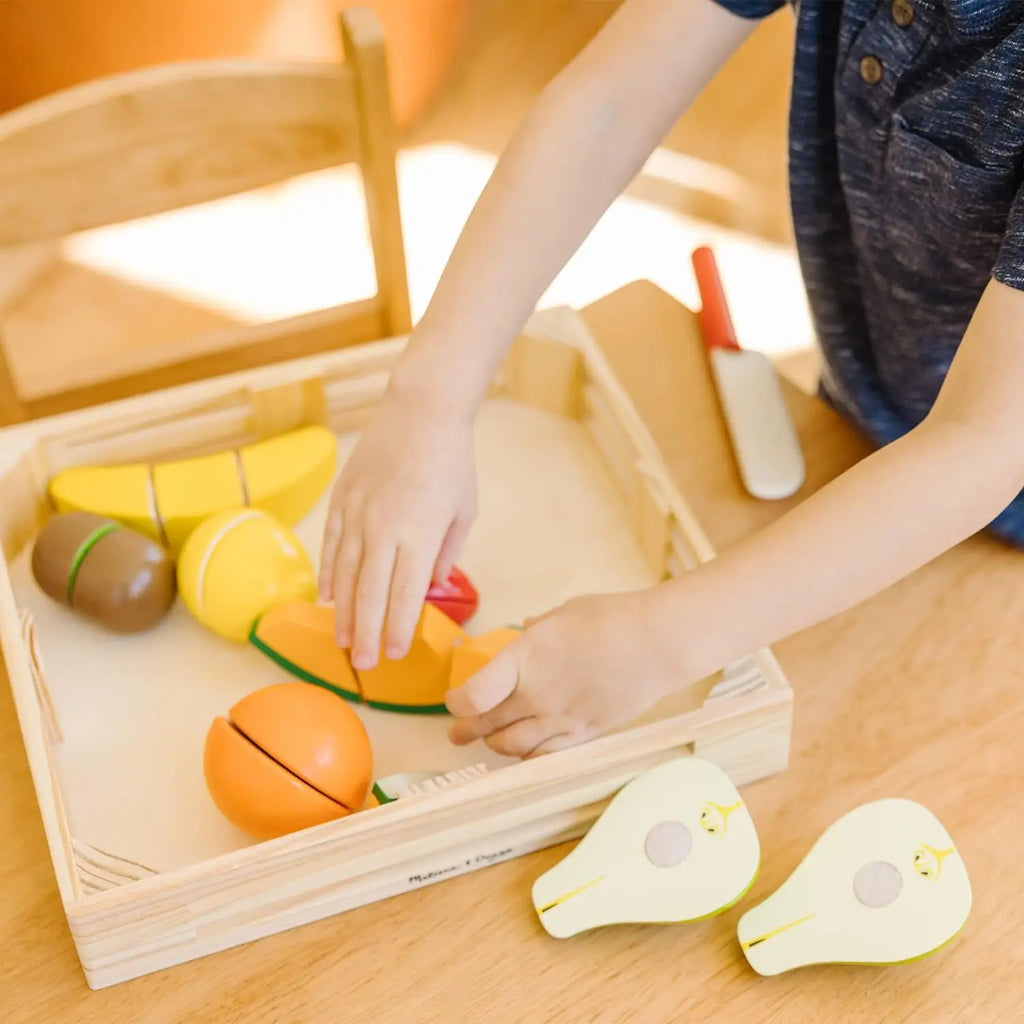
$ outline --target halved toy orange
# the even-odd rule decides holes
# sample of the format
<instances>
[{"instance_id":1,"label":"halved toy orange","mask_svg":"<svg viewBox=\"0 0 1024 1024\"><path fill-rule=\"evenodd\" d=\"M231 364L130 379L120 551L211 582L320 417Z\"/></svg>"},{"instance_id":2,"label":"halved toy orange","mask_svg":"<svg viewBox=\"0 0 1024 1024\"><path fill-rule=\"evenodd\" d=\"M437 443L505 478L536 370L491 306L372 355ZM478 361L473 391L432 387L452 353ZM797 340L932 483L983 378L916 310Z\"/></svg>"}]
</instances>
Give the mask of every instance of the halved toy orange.
<instances>
[{"instance_id":1,"label":"halved toy orange","mask_svg":"<svg viewBox=\"0 0 1024 1024\"><path fill-rule=\"evenodd\" d=\"M228 718L216 718L208 733L204 753L204 772L209 792L220 811L239 828L258 839L268 839L343 817L364 807L373 780L373 758L368 734L357 714L333 693L301 682L290 682L262 688L246 697L231 709Z\"/></svg>"}]
</instances>

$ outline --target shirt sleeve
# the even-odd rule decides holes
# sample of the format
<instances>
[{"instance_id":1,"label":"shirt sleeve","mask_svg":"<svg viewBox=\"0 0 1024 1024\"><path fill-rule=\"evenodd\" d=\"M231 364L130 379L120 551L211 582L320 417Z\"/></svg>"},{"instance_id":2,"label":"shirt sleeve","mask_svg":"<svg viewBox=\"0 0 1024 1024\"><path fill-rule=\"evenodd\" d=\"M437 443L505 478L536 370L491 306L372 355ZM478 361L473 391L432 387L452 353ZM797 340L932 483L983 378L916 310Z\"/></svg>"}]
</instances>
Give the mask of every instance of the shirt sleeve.
<instances>
[{"instance_id":1,"label":"shirt sleeve","mask_svg":"<svg viewBox=\"0 0 1024 1024\"><path fill-rule=\"evenodd\" d=\"M741 17L751 19L758 19L766 17L787 4L788 0L714 0L720 6Z\"/></svg>"},{"instance_id":2,"label":"shirt sleeve","mask_svg":"<svg viewBox=\"0 0 1024 1024\"><path fill-rule=\"evenodd\" d=\"M1024 291L1024 186L1018 192L1010 212L1003 242L993 272L995 279L1006 285Z\"/></svg>"}]
</instances>

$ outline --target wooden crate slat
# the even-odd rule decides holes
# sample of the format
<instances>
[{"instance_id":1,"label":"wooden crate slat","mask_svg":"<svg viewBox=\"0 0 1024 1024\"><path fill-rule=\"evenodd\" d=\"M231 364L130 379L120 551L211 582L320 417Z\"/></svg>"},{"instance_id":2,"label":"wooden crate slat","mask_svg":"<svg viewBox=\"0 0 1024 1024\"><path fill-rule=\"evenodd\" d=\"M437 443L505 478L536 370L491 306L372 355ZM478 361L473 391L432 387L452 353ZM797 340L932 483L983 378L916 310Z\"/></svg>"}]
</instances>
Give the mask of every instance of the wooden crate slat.
<instances>
[{"instance_id":1,"label":"wooden crate slat","mask_svg":"<svg viewBox=\"0 0 1024 1024\"><path fill-rule=\"evenodd\" d=\"M16 552L29 543L45 521L47 504L43 490L45 478L44 461L39 444L24 438L20 443L13 445L6 453L0 450L0 545L5 559L12 558Z\"/></svg>"},{"instance_id":2,"label":"wooden crate slat","mask_svg":"<svg viewBox=\"0 0 1024 1024\"><path fill-rule=\"evenodd\" d=\"M78 901L82 894L71 851L71 837L47 731L44 713L33 676L31 657L22 637L20 613L16 605L5 560L0 560L0 641L11 686L20 727L61 898L66 908Z\"/></svg>"},{"instance_id":3,"label":"wooden crate slat","mask_svg":"<svg viewBox=\"0 0 1024 1024\"><path fill-rule=\"evenodd\" d=\"M530 406L560 415L575 418L579 415L583 366L581 355L574 347L531 332L529 328L515 341L503 367L505 392L511 397Z\"/></svg>"}]
</instances>

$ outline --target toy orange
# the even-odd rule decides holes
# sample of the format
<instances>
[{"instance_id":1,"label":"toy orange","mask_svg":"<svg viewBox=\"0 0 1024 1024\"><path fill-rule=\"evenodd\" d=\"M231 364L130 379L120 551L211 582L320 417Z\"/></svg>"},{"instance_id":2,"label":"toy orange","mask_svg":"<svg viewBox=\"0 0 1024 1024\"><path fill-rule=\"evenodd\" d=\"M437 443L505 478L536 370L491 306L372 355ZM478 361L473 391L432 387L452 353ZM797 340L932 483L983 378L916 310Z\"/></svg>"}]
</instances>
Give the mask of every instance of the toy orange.
<instances>
[{"instance_id":1,"label":"toy orange","mask_svg":"<svg viewBox=\"0 0 1024 1024\"><path fill-rule=\"evenodd\" d=\"M229 711L229 718L216 718L208 733L204 753L204 772L209 792L220 811L239 828L258 839L268 839L343 817L365 805L372 781L373 761L369 737L357 714L329 690L299 682L290 682L262 688L240 701Z\"/></svg>"}]
</instances>

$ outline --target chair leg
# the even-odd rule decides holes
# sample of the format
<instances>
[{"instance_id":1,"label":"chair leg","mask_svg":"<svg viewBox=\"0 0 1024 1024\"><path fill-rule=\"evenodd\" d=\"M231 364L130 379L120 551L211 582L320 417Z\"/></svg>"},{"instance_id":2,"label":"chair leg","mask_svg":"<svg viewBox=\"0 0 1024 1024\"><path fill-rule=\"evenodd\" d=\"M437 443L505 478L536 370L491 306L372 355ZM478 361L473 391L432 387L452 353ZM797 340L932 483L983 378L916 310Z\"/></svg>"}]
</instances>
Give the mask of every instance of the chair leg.
<instances>
[{"instance_id":1,"label":"chair leg","mask_svg":"<svg viewBox=\"0 0 1024 1024\"><path fill-rule=\"evenodd\" d=\"M342 11L340 21L345 57L353 71L360 139L362 171L379 294L389 335L403 335L412 329L405 252L397 185L395 132L387 70L384 34L376 15L365 7Z\"/></svg>"}]
</instances>

